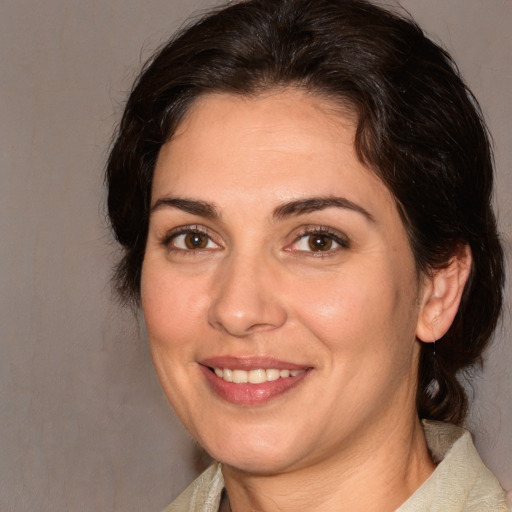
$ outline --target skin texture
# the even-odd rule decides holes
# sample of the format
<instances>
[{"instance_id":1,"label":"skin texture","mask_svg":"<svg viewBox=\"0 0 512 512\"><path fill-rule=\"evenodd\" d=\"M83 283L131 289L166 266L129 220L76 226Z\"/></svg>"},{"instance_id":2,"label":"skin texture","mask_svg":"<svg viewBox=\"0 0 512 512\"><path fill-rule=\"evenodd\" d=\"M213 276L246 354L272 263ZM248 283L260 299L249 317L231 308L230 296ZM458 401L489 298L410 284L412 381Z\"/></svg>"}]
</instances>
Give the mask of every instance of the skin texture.
<instances>
[{"instance_id":1,"label":"skin texture","mask_svg":"<svg viewBox=\"0 0 512 512\"><path fill-rule=\"evenodd\" d=\"M350 115L327 100L297 90L289 89L248 98L219 94L201 97L193 106L170 142L163 146L156 165L152 194L152 210L141 282L142 304L155 368L168 399L191 435L215 458L224 463L224 477L233 510L315 510L322 504L322 510L395 510L434 470L414 407L420 339L431 342L445 332L454 316L471 261L469 253L429 279L418 275L409 243L392 196L383 183L357 159L353 145L355 127ZM292 388L255 404L234 403L216 393L204 361L227 356L259 368L254 358L268 358L307 369L305 376ZM317 211L297 207L295 203L316 197ZM326 251L312 250L310 242L317 240ZM191 250L186 244L194 239L200 246ZM328 204L317 199L338 198Z\"/></svg>"}]
</instances>

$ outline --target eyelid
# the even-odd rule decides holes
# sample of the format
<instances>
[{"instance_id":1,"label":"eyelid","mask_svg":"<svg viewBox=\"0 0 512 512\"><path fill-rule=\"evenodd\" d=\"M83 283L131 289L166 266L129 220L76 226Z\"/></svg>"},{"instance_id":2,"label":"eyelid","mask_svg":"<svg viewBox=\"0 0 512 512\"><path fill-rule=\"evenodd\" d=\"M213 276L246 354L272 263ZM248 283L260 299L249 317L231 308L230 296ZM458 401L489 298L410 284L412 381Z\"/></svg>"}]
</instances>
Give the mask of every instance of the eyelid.
<instances>
[{"instance_id":1,"label":"eyelid","mask_svg":"<svg viewBox=\"0 0 512 512\"><path fill-rule=\"evenodd\" d=\"M312 255L316 257L321 257L346 249L350 248L350 239L343 233L330 227L324 226L314 226L306 226L300 229L300 230L295 236L291 244L287 245L285 250ZM309 251L293 249L292 246L296 245L302 238L315 235L323 235L330 238L339 245L339 247L325 251Z\"/></svg>"},{"instance_id":2,"label":"eyelid","mask_svg":"<svg viewBox=\"0 0 512 512\"><path fill-rule=\"evenodd\" d=\"M207 248L199 249L183 249L172 246L172 240L178 237L178 236L193 233L199 233L207 236L220 250L223 246L218 239L219 237L209 229L204 226L196 224L180 226L178 226L166 232L161 238L160 242L167 250L176 252L189 253L194 253L204 251L218 250L216 249Z\"/></svg>"}]
</instances>

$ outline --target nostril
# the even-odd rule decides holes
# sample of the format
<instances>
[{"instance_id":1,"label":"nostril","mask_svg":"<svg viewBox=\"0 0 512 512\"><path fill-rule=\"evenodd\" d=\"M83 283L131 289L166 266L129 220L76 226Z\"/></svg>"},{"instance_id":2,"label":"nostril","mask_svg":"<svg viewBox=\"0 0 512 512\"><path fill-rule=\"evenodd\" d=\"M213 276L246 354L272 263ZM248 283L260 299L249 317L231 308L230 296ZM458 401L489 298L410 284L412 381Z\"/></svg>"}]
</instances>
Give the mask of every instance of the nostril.
<instances>
[{"instance_id":1,"label":"nostril","mask_svg":"<svg viewBox=\"0 0 512 512\"><path fill-rule=\"evenodd\" d=\"M281 326L285 320L286 316L272 272L261 254L247 252L234 252L231 258L227 258L216 276L208 314L208 323L214 328L230 336L241 337L246 337L261 331L275 328Z\"/></svg>"}]
</instances>

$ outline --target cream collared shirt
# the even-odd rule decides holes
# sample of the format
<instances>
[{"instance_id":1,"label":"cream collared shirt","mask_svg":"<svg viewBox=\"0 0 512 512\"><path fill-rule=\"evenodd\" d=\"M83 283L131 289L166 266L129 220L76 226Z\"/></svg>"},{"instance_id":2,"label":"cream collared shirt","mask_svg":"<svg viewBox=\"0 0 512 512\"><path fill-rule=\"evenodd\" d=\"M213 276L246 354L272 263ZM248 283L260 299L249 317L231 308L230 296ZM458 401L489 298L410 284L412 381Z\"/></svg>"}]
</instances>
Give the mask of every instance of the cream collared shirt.
<instances>
[{"instance_id":1,"label":"cream collared shirt","mask_svg":"<svg viewBox=\"0 0 512 512\"><path fill-rule=\"evenodd\" d=\"M433 473L396 512L508 512L505 493L495 478L482 462L474 446L469 432L453 425L439 422L424 421L423 425L428 445L434 459L440 461ZM217 463L211 466L190 485L164 512L218 512L224 484L220 464Z\"/></svg>"}]
</instances>

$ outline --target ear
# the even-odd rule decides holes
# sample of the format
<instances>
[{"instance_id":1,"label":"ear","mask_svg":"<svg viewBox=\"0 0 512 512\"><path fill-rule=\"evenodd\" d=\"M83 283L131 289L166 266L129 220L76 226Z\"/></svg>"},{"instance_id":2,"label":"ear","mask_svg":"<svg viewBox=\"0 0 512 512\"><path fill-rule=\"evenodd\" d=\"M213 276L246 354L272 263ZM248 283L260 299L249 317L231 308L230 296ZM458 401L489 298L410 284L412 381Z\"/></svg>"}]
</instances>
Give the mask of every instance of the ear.
<instances>
[{"instance_id":1,"label":"ear","mask_svg":"<svg viewBox=\"0 0 512 512\"><path fill-rule=\"evenodd\" d=\"M425 276L420 298L420 311L418 319L416 334L417 338L424 342L434 342L441 338L449 330L458 310L464 288L471 270L472 258L469 246L465 245L452 257L447 267L437 270L430 276Z\"/></svg>"}]
</instances>

